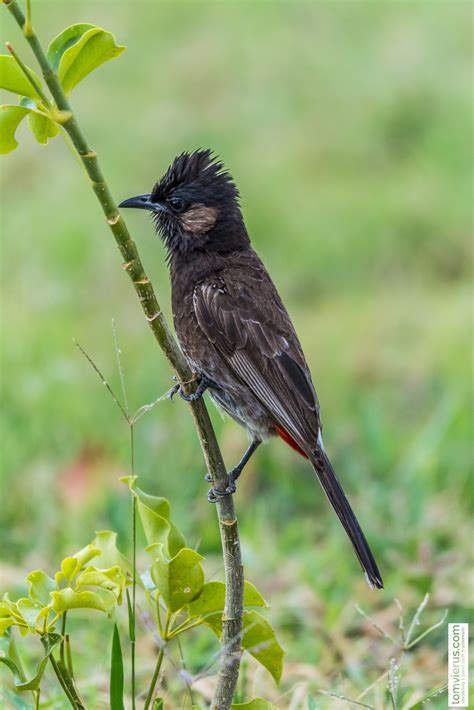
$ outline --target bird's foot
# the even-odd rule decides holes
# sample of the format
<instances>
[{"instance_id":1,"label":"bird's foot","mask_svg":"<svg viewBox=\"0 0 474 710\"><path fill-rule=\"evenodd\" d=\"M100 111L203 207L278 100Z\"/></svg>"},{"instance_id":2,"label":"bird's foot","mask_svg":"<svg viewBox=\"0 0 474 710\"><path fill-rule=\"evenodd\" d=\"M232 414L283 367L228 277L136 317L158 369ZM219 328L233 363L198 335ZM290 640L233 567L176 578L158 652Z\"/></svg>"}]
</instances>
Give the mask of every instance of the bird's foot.
<instances>
[{"instance_id":1,"label":"bird's foot","mask_svg":"<svg viewBox=\"0 0 474 710\"><path fill-rule=\"evenodd\" d=\"M228 480L227 485L224 491L215 488L211 488L208 492L207 498L209 502L214 503L220 498L230 495L236 492L236 480L242 471L236 467L226 474ZM212 482L212 477L208 472L204 478L208 482Z\"/></svg>"},{"instance_id":2,"label":"bird's foot","mask_svg":"<svg viewBox=\"0 0 474 710\"><path fill-rule=\"evenodd\" d=\"M175 394L179 391L180 391L181 385L178 383L174 385L173 386L169 391L168 394L168 398L172 401Z\"/></svg>"},{"instance_id":3,"label":"bird's foot","mask_svg":"<svg viewBox=\"0 0 474 710\"><path fill-rule=\"evenodd\" d=\"M196 391L190 394L186 394L179 383L173 386L169 393L169 397L172 401L173 396L178 392L182 399L188 402L193 402L198 401L202 397L204 393L212 383L207 377L203 376L198 378L198 385Z\"/></svg>"}]
</instances>

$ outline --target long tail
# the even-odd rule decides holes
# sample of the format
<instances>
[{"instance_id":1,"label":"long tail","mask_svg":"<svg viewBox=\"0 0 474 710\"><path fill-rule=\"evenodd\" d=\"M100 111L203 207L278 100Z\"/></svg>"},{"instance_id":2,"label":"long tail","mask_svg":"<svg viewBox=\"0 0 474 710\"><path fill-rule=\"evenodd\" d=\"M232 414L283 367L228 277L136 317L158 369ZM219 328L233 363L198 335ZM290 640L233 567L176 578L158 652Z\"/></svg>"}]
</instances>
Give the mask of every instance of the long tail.
<instances>
[{"instance_id":1,"label":"long tail","mask_svg":"<svg viewBox=\"0 0 474 710\"><path fill-rule=\"evenodd\" d=\"M324 490L343 526L353 546L360 563L365 573L369 586L381 589L383 588L383 582L376 563L363 532L339 482L332 466L324 450L319 448L309 458Z\"/></svg>"}]
</instances>

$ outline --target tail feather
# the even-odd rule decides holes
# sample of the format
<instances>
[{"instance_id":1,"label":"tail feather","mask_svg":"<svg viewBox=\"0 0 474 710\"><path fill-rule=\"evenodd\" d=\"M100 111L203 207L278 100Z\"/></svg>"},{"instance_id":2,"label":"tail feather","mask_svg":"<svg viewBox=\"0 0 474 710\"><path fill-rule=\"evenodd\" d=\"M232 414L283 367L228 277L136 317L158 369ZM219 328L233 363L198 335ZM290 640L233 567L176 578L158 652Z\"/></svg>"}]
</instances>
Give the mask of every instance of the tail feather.
<instances>
[{"instance_id":1,"label":"tail feather","mask_svg":"<svg viewBox=\"0 0 474 710\"><path fill-rule=\"evenodd\" d=\"M374 558L356 517L346 497L341 485L327 456L323 449L317 449L310 457L311 462L321 484L338 517L342 524L353 546L360 563L365 573L369 586L382 589L384 584Z\"/></svg>"}]
</instances>

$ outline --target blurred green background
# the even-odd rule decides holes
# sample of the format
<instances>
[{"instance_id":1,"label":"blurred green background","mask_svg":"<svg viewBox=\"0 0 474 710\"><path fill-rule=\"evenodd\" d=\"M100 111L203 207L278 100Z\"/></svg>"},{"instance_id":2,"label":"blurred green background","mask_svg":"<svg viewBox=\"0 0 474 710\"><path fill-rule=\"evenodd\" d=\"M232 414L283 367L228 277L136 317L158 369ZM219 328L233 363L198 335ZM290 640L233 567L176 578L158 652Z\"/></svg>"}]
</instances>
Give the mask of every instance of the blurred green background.
<instances>
[{"instance_id":1,"label":"blurred green background","mask_svg":"<svg viewBox=\"0 0 474 710\"><path fill-rule=\"evenodd\" d=\"M45 44L70 23L89 21L112 31L128 51L81 83L74 91L73 104L117 200L149 190L179 151L209 146L223 158L241 190L244 216L255 247L271 271L298 329L321 401L326 445L379 561L387 589L379 595L367 589L349 544L306 463L277 440L258 452L243 475L236 497L247 577L261 589L272 607L271 617L287 653L283 685L276 690L264 673L249 667L251 689L295 710L313 693L320 708L349 707L345 702L315 694L320 689L354 698L387 669L393 649L355 610L356 603L397 632L397 597L407 610L416 608L427 591L431 596L424 624L434 623L448 607L450 620L466 621L469 598L469 460L472 417L468 375L472 309L471 256L472 252L471 3L465 2L129 2L37 0L33 3L35 27ZM171 387L171 373L146 324L83 171L60 138L38 147L24 124L18 131L19 149L2 160L2 507L0 529L2 588L20 586L26 570L42 566L50 573L64 556L90 541L95 529L116 529L123 549L130 549L129 497L117 477L129 472L129 435L119 413L71 339L79 340L119 392L111 321L115 318L131 409L151 401ZM219 540L214 510L207 503L200 448L185 403L163 401L136 426L136 469L146 490L170 499L176 520L220 577ZM407 659L402 687L407 704L446 678L445 629L436 630L417 654ZM169 314L168 276L162 247L144 213L125 215L165 310ZM228 467L238 460L247 435L211 408ZM188 651L192 669L204 665L216 647L199 633ZM9 16L1 30L31 66L35 62ZM106 655L108 640L97 644ZM446 697L431 704L446 707Z\"/></svg>"}]
</instances>

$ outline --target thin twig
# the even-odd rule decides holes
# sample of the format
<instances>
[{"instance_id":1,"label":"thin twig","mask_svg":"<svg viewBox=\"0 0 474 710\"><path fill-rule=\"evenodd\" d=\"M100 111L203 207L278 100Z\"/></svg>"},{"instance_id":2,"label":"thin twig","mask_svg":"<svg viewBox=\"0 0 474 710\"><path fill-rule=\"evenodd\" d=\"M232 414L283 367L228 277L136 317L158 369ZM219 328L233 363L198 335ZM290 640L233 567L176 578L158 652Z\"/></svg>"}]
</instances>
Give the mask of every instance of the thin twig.
<instances>
[{"instance_id":1,"label":"thin twig","mask_svg":"<svg viewBox=\"0 0 474 710\"><path fill-rule=\"evenodd\" d=\"M51 104L49 100L44 92L42 88L36 81L28 68L20 58L10 42L6 42L5 46L13 57L23 73L37 94L41 99L45 106L49 109L51 108Z\"/></svg>"},{"instance_id":2,"label":"thin twig","mask_svg":"<svg viewBox=\"0 0 474 710\"><path fill-rule=\"evenodd\" d=\"M158 343L182 384L192 378L192 373L176 341L173 337L140 258L137 247L113 198L98 161L97 154L90 146L79 125L61 85L33 28L26 25L25 17L16 0L11 0L6 6L22 31L26 31L25 36L41 68L44 79L59 110L63 117L62 124L83 164L94 192L101 206L124 262L124 268L132 282L148 323ZM218 499L216 503L224 560L226 591L223 628L221 638L222 654L212 706L218 710L230 710L238 678L240 662L242 629L244 580L239 533L234 507L233 497L229 495ZM200 400L189 404L207 467L214 487L224 489L227 484L227 473L216 437L204 401Z\"/></svg>"}]
</instances>

